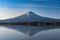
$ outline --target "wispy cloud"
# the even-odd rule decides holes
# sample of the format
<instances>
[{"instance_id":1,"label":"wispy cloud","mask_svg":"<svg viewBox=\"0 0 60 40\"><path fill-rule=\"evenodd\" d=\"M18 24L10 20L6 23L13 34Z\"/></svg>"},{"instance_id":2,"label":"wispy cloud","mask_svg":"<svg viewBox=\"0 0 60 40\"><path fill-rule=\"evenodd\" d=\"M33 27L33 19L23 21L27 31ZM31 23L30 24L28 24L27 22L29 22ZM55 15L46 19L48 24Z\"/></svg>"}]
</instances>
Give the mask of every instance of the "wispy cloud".
<instances>
[{"instance_id":1,"label":"wispy cloud","mask_svg":"<svg viewBox=\"0 0 60 40\"><path fill-rule=\"evenodd\" d=\"M60 8L59 6L54 6L42 5L30 4L23 4L19 6L31 7L39 7L50 8Z\"/></svg>"},{"instance_id":2,"label":"wispy cloud","mask_svg":"<svg viewBox=\"0 0 60 40\"><path fill-rule=\"evenodd\" d=\"M60 0L31 0L34 1L60 1Z\"/></svg>"},{"instance_id":3,"label":"wispy cloud","mask_svg":"<svg viewBox=\"0 0 60 40\"><path fill-rule=\"evenodd\" d=\"M34 1L48 1L46 0L31 0Z\"/></svg>"},{"instance_id":4,"label":"wispy cloud","mask_svg":"<svg viewBox=\"0 0 60 40\"><path fill-rule=\"evenodd\" d=\"M52 2L60 2L60 0L31 0L34 1L41 1Z\"/></svg>"},{"instance_id":5,"label":"wispy cloud","mask_svg":"<svg viewBox=\"0 0 60 40\"><path fill-rule=\"evenodd\" d=\"M16 9L12 8L14 9L10 8L0 8L0 12L1 16L0 14L0 19L6 19L15 17L20 15L24 13L26 10Z\"/></svg>"}]
</instances>

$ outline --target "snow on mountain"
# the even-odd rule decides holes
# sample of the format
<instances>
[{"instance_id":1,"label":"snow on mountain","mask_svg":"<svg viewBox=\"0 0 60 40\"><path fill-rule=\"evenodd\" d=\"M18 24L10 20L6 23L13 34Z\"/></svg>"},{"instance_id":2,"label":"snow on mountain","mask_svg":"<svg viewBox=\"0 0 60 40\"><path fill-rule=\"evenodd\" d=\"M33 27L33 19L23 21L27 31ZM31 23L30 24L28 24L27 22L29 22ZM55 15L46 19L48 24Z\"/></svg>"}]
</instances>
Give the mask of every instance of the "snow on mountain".
<instances>
[{"instance_id":1,"label":"snow on mountain","mask_svg":"<svg viewBox=\"0 0 60 40\"><path fill-rule=\"evenodd\" d=\"M50 22L55 21L55 19L44 17L38 15L31 11L30 11L26 13L17 17L5 20L5 21L10 22Z\"/></svg>"}]
</instances>

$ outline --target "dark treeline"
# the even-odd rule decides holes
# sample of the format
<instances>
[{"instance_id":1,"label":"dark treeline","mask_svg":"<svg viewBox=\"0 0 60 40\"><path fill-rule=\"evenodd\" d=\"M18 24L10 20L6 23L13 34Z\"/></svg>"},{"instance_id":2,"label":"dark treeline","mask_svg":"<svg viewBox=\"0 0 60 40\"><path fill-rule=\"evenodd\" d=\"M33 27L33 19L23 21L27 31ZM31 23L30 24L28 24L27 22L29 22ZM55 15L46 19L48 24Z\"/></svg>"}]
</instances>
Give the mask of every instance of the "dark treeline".
<instances>
[{"instance_id":1,"label":"dark treeline","mask_svg":"<svg viewBox=\"0 0 60 40\"><path fill-rule=\"evenodd\" d=\"M36 26L60 26L60 22L3 22L1 23L0 24L1 25L25 25Z\"/></svg>"}]
</instances>

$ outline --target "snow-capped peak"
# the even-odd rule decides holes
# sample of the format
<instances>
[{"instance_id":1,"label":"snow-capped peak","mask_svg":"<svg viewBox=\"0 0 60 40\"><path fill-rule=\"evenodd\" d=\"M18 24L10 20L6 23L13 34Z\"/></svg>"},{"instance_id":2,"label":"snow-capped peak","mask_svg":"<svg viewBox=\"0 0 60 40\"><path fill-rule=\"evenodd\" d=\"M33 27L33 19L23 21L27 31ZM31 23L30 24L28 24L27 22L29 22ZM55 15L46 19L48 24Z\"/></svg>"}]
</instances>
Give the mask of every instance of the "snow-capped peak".
<instances>
[{"instance_id":1,"label":"snow-capped peak","mask_svg":"<svg viewBox=\"0 0 60 40\"><path fill-rule=\"evenodd\" d=\"M35 15L35 13L31 11L30 11L25 14L27 15Z\"/></svg>"},{"instance_id":2,"label":"snow-capped peak","mask_svg":"<svg viewBox=\"0 0 60 40\"><path fill-rule=\"evenodd\" d=\"M31 17L35 16L39 16L38 15L31 11L27 12L23 15L29 16L33 16Z\"/></svg>"}]
</instances>

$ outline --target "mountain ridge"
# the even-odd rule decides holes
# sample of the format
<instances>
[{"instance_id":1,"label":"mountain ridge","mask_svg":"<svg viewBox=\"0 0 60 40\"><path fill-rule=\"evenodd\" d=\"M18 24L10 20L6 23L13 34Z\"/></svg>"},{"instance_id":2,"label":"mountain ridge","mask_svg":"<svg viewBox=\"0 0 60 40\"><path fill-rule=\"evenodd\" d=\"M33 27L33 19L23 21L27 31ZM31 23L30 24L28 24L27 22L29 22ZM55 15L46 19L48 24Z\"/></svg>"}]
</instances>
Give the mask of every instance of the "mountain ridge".
<instances>
[{"instance_id":1,"label":"mountain ridge","mask_svg":"<svg viewBox=\"0 0 60 40\"><path fill-rule=\"evenodd\" d=\"M54 19L46 17L43 17L38 15L31 11L30 11L26 13L17 17L9 19L4 20L4 21L9 22L49 22L60 21L59 19Z\"/></svg>"}]
</instances>

